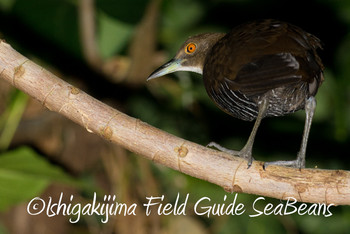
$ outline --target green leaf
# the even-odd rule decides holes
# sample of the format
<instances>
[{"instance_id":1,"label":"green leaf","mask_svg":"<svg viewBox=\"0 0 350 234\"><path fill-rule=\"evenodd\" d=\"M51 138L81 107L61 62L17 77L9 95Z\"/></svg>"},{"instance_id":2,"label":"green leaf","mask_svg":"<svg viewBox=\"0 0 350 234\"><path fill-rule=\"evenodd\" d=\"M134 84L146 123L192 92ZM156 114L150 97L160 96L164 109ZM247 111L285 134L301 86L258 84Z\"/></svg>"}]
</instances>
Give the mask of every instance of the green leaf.
<instances>
[{"instance_id":1,"label":"green leaf","mask_svg":"<svg viewBox=\"0 0 350 234\"><path fill-rule=\"evenodd\" d=\"M113 55L120 52L125 46L128 42L131 37L134 30L134 26L122 22L117 20L102 12L101 11L98 15L99 24L98 31L99 46L101 55L105 58Z\"/></svg>"},{"instance_id":2,"label":"green leaf","mask_svg":"<svg viewBox=\"0 0 350 234\"><path fill-rule=\"evenodd\" d=\"M39 155L31 149L27 147L22 147L15 150L1 154L0 157L0 212L15 204L26 201L39 195L51 182L59 182L71 185L79 185L73 178L68 175L60 168L51 164L43 157Z\"/></svg>"},{"instance_id":3,"label":"green leaf","mask_svg":"<svg viewBox=\"0 0 350 234\"><path fill-rule=\"evenodd\" d=\"M16 0L0 0L0 9L1 9L6 11L11 9L14 4Z\"/></svg>"},{"instance_id":4,"label":"green leaf","mask_svg":"<svg viewBox=\"0 0 350 234\"><path fill-rule=\"evenodd\" d=\"M18 90L15 90L13 97L5 112L0 116L0 128L2 132L0 136L0 150L5 150L9 146L17 128L27 104L28 96L22 92Z\"/></svg>"},{"instance_id":5,"label":"green leaf","mask_svg":"<svg viewBox=\"0 0 350 234\"><path fill-rule=\"evenodd\" d=\"M193 29L200 20L204 14L204 8L199 1L179 0L169 0L164 3L163 16L163 20L160 35L160 39L171 53L172 55L176 52L178 48L189 35L189 30ZM176 44L176 46L173 45Z\"/></svg>"}]
</instances>

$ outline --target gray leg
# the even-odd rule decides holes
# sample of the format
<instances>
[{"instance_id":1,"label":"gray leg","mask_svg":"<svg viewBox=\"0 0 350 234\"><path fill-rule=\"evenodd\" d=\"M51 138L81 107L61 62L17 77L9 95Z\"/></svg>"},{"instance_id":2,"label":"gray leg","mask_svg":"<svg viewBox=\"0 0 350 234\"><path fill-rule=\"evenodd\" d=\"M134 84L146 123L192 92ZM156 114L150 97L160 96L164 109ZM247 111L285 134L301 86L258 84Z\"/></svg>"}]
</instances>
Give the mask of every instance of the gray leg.
<instances>
[{"instance_id":1,"label":"gray leg","mask_svg":"<svg viewBox=\"0 0 350 234\"><path fill-rule=\"evenodd\" d=\"M308 139L312 121L314 113L316 106L316 101L314 97L311 97L306 100L305 107L306 117L305 124L302 141L301 145L300 150L298 153L296 160L288 161L281 161L267 162L264 164L264 168L265 168L270 165L275 165L288 166L298 168L305 168L305 156Z\"/></svg>"},{"instance_id":2,"label":"gray leg","mask_svg":"<svg viewBox=\"0 0 350 234\"><path fill-rule=\"evenodd\" d=\"M267 101L264 99L260 105L259 108L259 112L253 128L247 142L240 152L239 151L229 150L225 148L214 142L210 142L207 146L212 146L224 152L241 157L248 160L248 169L251 165L253 160L254 160L252 156L252 149L257 131L258 128L261 122L261 121L264 117L268 107Z\"/></svg>"}]
</instances>

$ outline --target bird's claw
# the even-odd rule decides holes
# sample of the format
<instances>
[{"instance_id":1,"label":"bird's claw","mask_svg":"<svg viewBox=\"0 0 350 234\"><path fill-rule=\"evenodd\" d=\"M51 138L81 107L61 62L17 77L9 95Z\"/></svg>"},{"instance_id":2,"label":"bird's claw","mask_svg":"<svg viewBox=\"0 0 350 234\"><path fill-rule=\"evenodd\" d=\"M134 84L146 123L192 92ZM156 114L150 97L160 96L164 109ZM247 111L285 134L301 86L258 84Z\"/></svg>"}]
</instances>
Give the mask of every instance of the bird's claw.
<instances>
[{"instance_id":1,"label":"bird's claw","mask_svg":"<svg viewBox=\"0 0 350 234\"><path fill-rule=\"evenodd\" d=\"M248 166L247 168L248 170L251 166L254 159L252 156L251 151L242 150L240 151L231 150L224 147L215 142L209 142L211 143L207 144L207 147L212 147L216 148L216 149L229 154L232 155L237 156L241 158L245 159L248 161L247 166Z\"/></svg>"},{"instance_id":2,"label":"bird's claw","mask_svg":"<svg viewBox=\"0 0 350 234\"><path fill-rule=\"evenodd\" d=\"M265 170L267 166L273 165L289 167L295 168L299 168L301 170L303 168L305 168L305 160L303 160L299 158L295 159L297 160L285 161L280 161L266 162L264 163L263 168Z\"/></svg>"}]
</instances>

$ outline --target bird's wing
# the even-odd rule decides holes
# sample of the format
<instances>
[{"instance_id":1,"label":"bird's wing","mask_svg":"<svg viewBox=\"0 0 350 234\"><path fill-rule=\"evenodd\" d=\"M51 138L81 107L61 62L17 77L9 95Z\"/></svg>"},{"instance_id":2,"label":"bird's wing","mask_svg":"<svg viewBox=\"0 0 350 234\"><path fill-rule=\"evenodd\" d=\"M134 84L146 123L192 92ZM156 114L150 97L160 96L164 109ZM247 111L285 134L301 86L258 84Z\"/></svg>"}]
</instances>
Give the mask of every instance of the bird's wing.
<instances>
[{"instance_id":1,"label":"bird's wing","mask_svg":"<svg viewBox=\"0 0 350 234\"><path fill-rule=\"evenodd\" d=\"M288 85L299 82L301 80L302 76L298 73L300 65L297 59L290 53L277 53L279 54L263 55L253 59L248 63L241 65L234 77L229 74L224 75L223 81L227 83L232 90L238 90L242 93L249 96L262 94L270 90L281 86Z\"/></svg>"},{"instance_id":2,"label":"bird's wing","mask_svg":"<svg viewBox=\"0 0 350 234\"><path fill-rule=\"evenodd\" d=\"M321 48L320 41L315 37L311 35L303 33L300 28L284 23L269 20L264 22L255 22L242 25L237 27L227 34L215 44L204 62L203 77L206 88L208 89L212 86L217 89L220 85L224 85L227 90L236 91L248 97L261 95L275 88L283 86L293 86L297 87L302 81L306 84L313 84L316 77L318 83L322 81L321 73L324 68L320 59L315 52L317 48ZM318 90L315 88L313 94Z\"/></svg>"}]
</instances>

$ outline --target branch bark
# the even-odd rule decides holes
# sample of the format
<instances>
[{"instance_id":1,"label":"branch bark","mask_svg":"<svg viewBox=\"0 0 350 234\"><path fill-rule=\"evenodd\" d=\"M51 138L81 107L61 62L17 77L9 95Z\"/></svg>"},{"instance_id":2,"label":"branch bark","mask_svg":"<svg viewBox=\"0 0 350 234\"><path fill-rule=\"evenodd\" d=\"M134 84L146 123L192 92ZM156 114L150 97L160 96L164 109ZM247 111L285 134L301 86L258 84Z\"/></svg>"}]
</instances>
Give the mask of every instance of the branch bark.
<instances>
[{"instance_id":1,"label":"branch bark","mask_svg":"<svg viewBox=\"0 0 350 234\"><path fill-rule=\"evenodd\" d=\"M82 49L83 54L89 65L101 73L103 61L99 54L95 30L96 26L95 25L95 9L94 4L95 4L94 0L79 0L79 23L80 35L83 51Z\"/></svg>"},{"instance_id":2,"label":"branch bark","mask_svg":"<svg viewBox=\"0 0 350 234\"><path fill-rule=\"evenodd\" d=\"M229 192L250 193L280 199L294 198L301 202L323 203L339 205L350 205L350 172L341 170L297 169L274 166L269 166L265 172L262 168L262 162L255 161L249 169L245 160L196 144L172 135L151 126L138 119L133 118L108 106L62 80L15 51L10 45L2 41L0 45L0 77L39 101L47 108L63 115L82 126L88 131L99 135L109 141L120 145L155 162L187 174L210 182L219 185Z\"/></svg>"}]
</instances>

